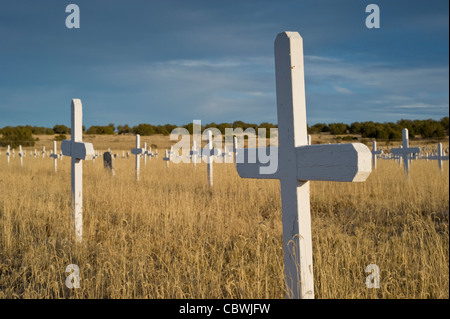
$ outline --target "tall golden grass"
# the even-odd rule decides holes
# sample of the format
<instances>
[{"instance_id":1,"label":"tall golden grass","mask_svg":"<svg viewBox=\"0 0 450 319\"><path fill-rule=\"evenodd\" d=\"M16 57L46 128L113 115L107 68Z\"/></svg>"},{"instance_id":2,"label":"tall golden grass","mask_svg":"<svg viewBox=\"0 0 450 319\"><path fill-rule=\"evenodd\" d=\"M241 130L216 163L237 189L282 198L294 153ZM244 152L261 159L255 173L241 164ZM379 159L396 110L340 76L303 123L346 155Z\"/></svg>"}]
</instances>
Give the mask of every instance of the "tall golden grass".
<instances>
[{"instance_id":1,"label":"tall golden grass","mask_svg":"<svg viewBox=\"0 0 450 319\"><path fill-rule=\"evenodd\" d=\"M135 183L134 159L116 159L116 176L112 177L104 170L101 158L84 164L84 195L83 242L75 245L70 206L70 159L58 160L58 172L54 173L52 159L25 157L22 170L17 155L8 166L3 151L0 157L0 298L285 298L280 194L278 181L240 179L233 164L214 164L214 188L207 187L206 165L173 164L167 169L161 155L163 146L159 146L160 157L141 164L141 180ZM449 298L449 169L446 161L443 172L439 171L436 161L416 161L412 163L410 180L406 180L402 167L390 160L378 160L378 166L365 183L311 182L311 203L315 293L317 298ZM380 288L367 289L365 267L374 263L380 267ZM80 267L80 289L66 288L66 268L71 263Z\"/></svg>"}]
</instances>

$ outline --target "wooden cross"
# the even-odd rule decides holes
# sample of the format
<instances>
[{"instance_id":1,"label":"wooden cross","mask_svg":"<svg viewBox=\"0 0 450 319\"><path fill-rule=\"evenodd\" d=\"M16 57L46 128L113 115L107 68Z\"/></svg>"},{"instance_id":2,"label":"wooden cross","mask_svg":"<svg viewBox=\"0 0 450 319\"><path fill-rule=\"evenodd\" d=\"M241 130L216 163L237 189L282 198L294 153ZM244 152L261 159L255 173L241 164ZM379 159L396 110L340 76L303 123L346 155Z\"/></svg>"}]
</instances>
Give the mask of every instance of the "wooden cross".
<instances>
[{"instance_id":1,"label":"wooden cross","mask_svg":"<svg viewBox=\"0 0 450 319\"><path fill-rule=\"evenodd\" d=\"M440 169L442 173L443 169L443 161L448 160L449 160L449 156L444 156L443 151L442 143L438 143L438 145L437 154L435 155L425 157L428 159L426 160L437 160L438 162L439 169Z\"/></svg>"},{"instance_id":2,"label":"wooden cross","mask_svg":"<svg viewBox=\"0 0 450 319\"><path fill-rule=\"evenodd\" d=\"M10 160L10 155L11 151L10 149L10 145L8 145L6 154L7 158L7 162L9 166Z\"/></svg>"},{"instance_id":3,"label":"wooden cross","mask_svg":"<svg viewBox=\"0 0 450 319\"><path fill-rule=\"evenodd\" d=\"M91 143L86 143L82 141L82 104L80 99L73 99L71 105L71 140L62 140L61 149L63 155L71 157L71 179L72 201L72 213L74 224L76 239L78 242L82 242L82 215L83 211L82 198L82 187L83 171L82 160L92 160L95 154L95 151Z\"/></svg>"},{"instance_id":4,"label":"wooden cross","mask_svg":"<svg viewBox=\"0 0 450 319\"><path fill-rule=\"evenodd\" d=\"M170 157L168 153L168 151L169 150L165 149L165 156L163 158L164 161L166 161L166 167L169 168Z\"/></svg>"},{"instance_id":5,"label":"wooden cross","mask_svg":"<svg viewBox=\"0 0 450 319\"><path fill-rule=\"evenodd\" d=\"M251 154L251 150L245 149L239 150L236 160L236 167L240 176L246 178L279 179L281 188L283 239L286 292L287 298L314 298L312 247L310 212L310 180L358 182L366 180L371 171L371 153L367 146L359 143L351 144L308 145L304 80L303 49L303 41L298 32L284 32L277 35L275 42L276 85L279 147L273 147L258 149L267 153L274 152L278 153L277 160L277 170L273 173L267 171L261 161L248 159L247 164L243 160L247 154Z\"/></svg>"},{"instance_id":6,"label":"wooden cross","mask_svg":"<svg viewBox=\"0 0 450 319\"><path fill-rule=\"evenodd\" d=\"M377 163L376 158L377 160L377 155L379 155L383 154L383 152L380 148L380 150L377 150L376 141L373 141L372 152L372 165L374 169L376 169L376 165Z\"/></svg>"},{"instance_id":7,"label":"wooden cross","mask_svg":"<svg viewBox=\"0 0 450 319\"><path fill-rule=\"evenodd\" d=\"M145 152L144 148L140 148L140 136L138 133L136 136L136 147L130 151L130 152L136 156L135 166L136 176L136 181L139 181L140 161L140 155L145 153Z\"/></svg>"},{"instance_id":8,"label":"wooden cross","mask_svg":"<svg viewBox=\"0 0 450 319\"><path fill-rule=\"evenodd\" d=\"M420 153L420 148L418 147L409 147L409 141L408 130L409 129L405 128L402 131L402 147L398 148L393 148L391 149L391 153L398 156L403 159L403 163L405 171L405 172L409 177L410 167L410 154Z\"/></svg>"},{"instance_id":9,"label":"wooden cross","mask_svg":"<svg viewBox=\"0 0 450 319\"><path fill-rule=\"evenodd\" d=\"M202 152L202 156L206 156L207 166L207 170L208 184L211 188L213 185L213 167L214 157L218 156L220 155L218 149L214 148L213 145L212 131L208 129L206 133L207 137L207 144Z\"/></svg>"},{"instance_id":10,"label":"wooden cross","mask_svg":"<svg viewBox=\"0 0 450 319\"><path fill-rule=\"evenodd\" d=\"M54 171L57 172L57 161L58 157L57 150L57 142L55 141L53 141L53 152L50 156L52 159L53 157L54 163Z\"/></svg>"},{"instance_id":11,"label":"wooden cross","mask_svg":"<svg viewBox=\"0 0 450 319\"><path fill-rule=\"evenodd\" d=\"M190 152L191 158L195 169L197 162L198 153L196 146L196 141L194 138L193 143L192 150Z\"/></svg>"}]
</instances>

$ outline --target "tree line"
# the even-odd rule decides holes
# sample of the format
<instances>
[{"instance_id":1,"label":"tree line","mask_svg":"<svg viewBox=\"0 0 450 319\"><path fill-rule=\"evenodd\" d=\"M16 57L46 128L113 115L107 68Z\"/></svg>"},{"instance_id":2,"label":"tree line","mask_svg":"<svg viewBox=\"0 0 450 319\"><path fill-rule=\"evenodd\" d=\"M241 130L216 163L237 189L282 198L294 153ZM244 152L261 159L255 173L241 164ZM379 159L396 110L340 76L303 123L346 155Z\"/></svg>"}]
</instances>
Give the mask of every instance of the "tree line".
<instances>
[{"instance_id":1,"label":"tree line","mask_svg":"<svg viewBox=\"0 0 450 319\"><path fill-rule=\"evenodd\" d=\"M418 137L427 138L442 138L449 135L449 117L444 117L439 120L411 120L401 119L395 123L391 122L380 123L371 121L361 122L354 122L350 124L340 123L318 123L308 127L308 134L328 133L334 135L340 135L353 134L360 135L364 138L373 138L379 140L400 140L402 137L402 129L407 128L409 132L410 138ZM32 135L57 135L54 139L59 140L66 139L66 135L71 133L70 127L58 124L51 128L32 126L18 126L14 127L8 126L0 129L1 138L0 139L0 146L12 145L10 147L27 146L33 146L36 140ZM92 126L87 129L83 125L83 130L84 134L106 135L120 134L138 134L142 136L149 136L157 134L168 135L179 126L170 124L161 125L141 124L130 127L128 124L116 126L112 123L106 126ZM265 128L268 136L271 127L276 129L277 125L265 122L259 124L246 123L242 121L236 121L232 123L218 123L212 122L201 127L202 131L208 128L217 128L224 136L226 128L241 128L244 130L251 128L256 131L260 128ZM193 123L181 126L189 131L191 135L193 132Z\"/></svg>"}]
</instances>

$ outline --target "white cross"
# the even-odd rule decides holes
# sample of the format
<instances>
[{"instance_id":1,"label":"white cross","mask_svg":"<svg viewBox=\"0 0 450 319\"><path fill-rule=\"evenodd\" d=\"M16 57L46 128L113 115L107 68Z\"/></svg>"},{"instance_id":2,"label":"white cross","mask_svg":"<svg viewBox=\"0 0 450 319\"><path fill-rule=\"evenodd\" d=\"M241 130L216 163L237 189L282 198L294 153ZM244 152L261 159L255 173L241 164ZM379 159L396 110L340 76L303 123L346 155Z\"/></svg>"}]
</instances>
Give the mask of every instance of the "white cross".
<instances>
[{"instance_id":1,"label":"white cross","mask_svg":"<svg viewBox=\"0 0 450 319\"><path fill-rule=\"evenodd\" d=\"M197 162L198 155L199 151L198 153L196 146L196 142L197 141L193 140L192 151L191 149L190 153L194 167L195 169Z\"/></svg>"},{"instance_id":2,"label":"white cross","mask_svg":"<svg viewBox=\"0 0 450 319\"><path fill-rule=\"evenodd\" d=\"M45 147L45 146L43 146L43 152L42 150L43 157L44 159L46 154Z\"/></svg>"},{"instance_id":3,"label":"white cross","mask_svg":"<svg viewBox=\"0 0 450 319\"><path fill-rule=\"evenodd\" d=\"M53 141L53 152L50 156L52 159L53 157L54 163L54 171L57 172L57 161L58 157L57 150L57 142L55 141Z\"/></svg>"},{"instance_id":4,"label":"white cross","mask_svg":"<svg viewBox=\"0 0 450 319\"><path fill-rule=\"evenodd\" d=\"M449 160L449 156L444 156L443 151L442 143L438 143L438 145L437 154L432 156L426 156L427 160L437 160L438 162L439 168L441 171L442 173L443 169L443 161L448 160Z\"/></svg>"},{"instance_id":5,"label":"white cross","mask_svg":"<svg viewBox=\"0 0 450 319\"><path fill-rule=\"evenodd\" d=\"M376 162L377 155L379 155L383 154L383 152L380 148L380 150L377 150L376 141L373 141L372 151L372 165L374 169L376 169L377 161Z\"/></svg>"},{"instance_id":6,"label":"white cross","mask_svg":"<svg viewBox=\"0 0 450 319\"><path fill-rule=\"evenodd\" d=\"M276 85L279 147L262 148L258 149L259 156L273 152L277 153L278 164L277 169L274 173L264 170L263 161L259 160L254 163L242 163L246 153L250 155L250 150L246 149L239 150L236 161L237 170L240 176L246 178L279 179L281 187L283 238L286 296L290 298L314 298L313 269L310 211L310 191L309 180L359 182L367 179L371 171L371 153L367 146L359 143L351 144L308 145L304 80L303 49L303 39L297 32L284 32L277 35L275 44Z\"/></svg>"},{"instance_id":7,"label":"white cross","mask_svg":"<svg viewBox=\"0 0 450 319\"><path fill-rule=\"evenodd\" d=\"M82 223L83 203L82 198L83 160L92 160L95 154L95 151L91 143L86 143L82 141L82 104L80 99L73 99L71 105L71 140L63 140L61 144L61 150L63 155L71 157L71 179L72 201L72 213L74 224L76 238L78 242L82 242Z\"/></svg>"},{"instance_id":8,"label":"white cross","mask_svg":"<svg viewBox=\"0 0 450 319\"><path fill-rule=\"evenodd\" d=\"M10 145L8 145L6 154L7 158L7 162L9 166L10 160Z\"/></svg>"},{"instance_id":9,"label":"white cross","mask_svg":"<svg viewBox=\"0 0 450 319\"><path fill-rule=\"evenodd\" d=\"M213 165L214 159L215 157L220 155L220 154L219 150L213 147L213 142L212 133L211 129L206 131L207 139L207 145L204 147L206 148L202 150L202 157L204 156L206 157L207 165L207 170L208 184L211 188L213 185Z\"/></svg>"},{"instance_id":10,"label":"white cross","mask_svg":"<svg viewBox=\"0 0 450 319\"><path fill-rule=\"evenodd\" d=\"M144 148L140 148L140 135L138 134L136 134L136 147L130 151L130 152L136 156L135 160L136 180L137 181L139 181L140 165L140 156L141 154L145 154L145 150Z\"/></svg>"},{"instance_id":11,"label":"white cross","mask_svg":"<svg viewBox=\"0 0 450 319\"><path fill-rule=\"evenodd\" d=\"M409 141L408 130L409 129L405 128L402 131L402 147L398 148L393 148L391 149L391 153L395 155L400 156L403 160L405 172L409 177L410 165L410 154L420 153L420 148L418 147L409 147Z\"/></svg>"},{"instance_id":12,"label":"white cross","mask_svg":"<svg viewBox=\"0 0 450 319\"><path fill-rule=\"evenodd\" d=\"M165 149L165 156L163 158L164 161L166 161L166 167L169 168L169 163L171 159L170 158L169 153L168 155L168 151L169 150Z\"/></svg>"}]
</instances>

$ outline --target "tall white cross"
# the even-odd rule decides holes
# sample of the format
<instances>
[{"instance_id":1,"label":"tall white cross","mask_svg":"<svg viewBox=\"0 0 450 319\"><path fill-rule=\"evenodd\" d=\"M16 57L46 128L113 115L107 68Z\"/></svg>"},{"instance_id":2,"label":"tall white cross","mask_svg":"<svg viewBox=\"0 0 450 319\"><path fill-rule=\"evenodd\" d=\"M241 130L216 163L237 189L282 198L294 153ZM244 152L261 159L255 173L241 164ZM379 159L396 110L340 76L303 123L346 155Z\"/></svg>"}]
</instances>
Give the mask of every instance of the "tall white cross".
<instances>
[{"instance_id":1,"label":"tall white cross","mask_svg":"<svg viewBox=\"0 0 450 319\"><path fill-rule=\"evenodd\" d=\"M131 153L135 155L136 156L135 161L136 181L139 181L140 167L140 158L141 154L145 154L145 150L144 148L140 148L140 135L138 134L136 134L136 143L135 148L131 150Z\"/></svg>"},{"instance_id":2,"label":"tall white cross","mask_svg":"<svg viewBox=\"0 0 450 319\"><path fill-rule=\"evenodd\" d=\"M402 131L402 147L398 148L393 148L390 150L392 154L399 156L403 159L403 163L405 171L405 172L409 177L410 167L410 154L420 153L420 148L418 147L409 147L409 141L408 130L409 129L405 128Z\"/></svg>"},{"instance_id":3,"label":"tall white cross","mask_svg":"<svg viewBox=\"0 0 450 319\"><path fill-rule=\"evenodd\" d=\"M286 294L288 298L314 298L313 271L310 208L310 180L329 181L341 181L354 182L365 181L371 172L371 153L367 146L359 143L349 144L308 145L307 136L306 107L304 82L303 41L298 32L284 32L277 35L275 44L276 85L279 147L263 148L258 149L259 158L270 152L278 152L278 164L277 169L274 173L264 170L263 160L258 158L256 163L243 163L243 159L252 151L248 149L242 149L238 151L236 168L240 176L246 178L279 179L281 187L283 237Z\"/></svg>"},{"instance_id":4,"label":"tall white cross","mask_svg":"<svg viewBox=\"0 0 450 319\"><path fill-rule=\"evenodd\" d=\"M80 99L73 99L71 105L71 140L62 140L61 149L63 155L71 157L71 179L72 201L72 213L74 224L76 239L78 242L82 242L82 218L83 210L82 191L83 167L82 160L92 160L95 154L95 151L91 143L86 143L82 141L82 104Z\"/></svg>"},{"instance_id":5,"label":"tall white cross","mask_svg":"<svg viewBox=\"0 0 450 319\"><path fill-rule=\"evenodd\" d=\"M380 155L384 152L380 149L381 150L377 150L376 141L373 141L372 150L372 165L374 169L376 169L377 161L377 155Z\"/></svg>"},{"instance_id":6,"label":"tall white cross","mask_svg":"<svg viewBox=\"0 0 450 319\"><path fill-rule=\"evenodd\" d=\"M436 155L428 156L427 155L427 160L436 160L438 161L438 165L440 170L443 171L443 161L448 160L449 160L449 156L445 156L443 152L443 150L442 143L438 143L437 155L436 153Z\"/></svg>"},{"instance_id":7,"label":"tall white cross","mask_svg":"<svg viewBox=\"0 0 450 319\"><path fill-rule=\"evenodd\" d=\"M57 172L57 160L59 156L58 157L57 150L57 142L55 141L53 141L53 152L50 156L52 159L53 157L54 163L54 171Z\"/></svg>"}]
</instances>

